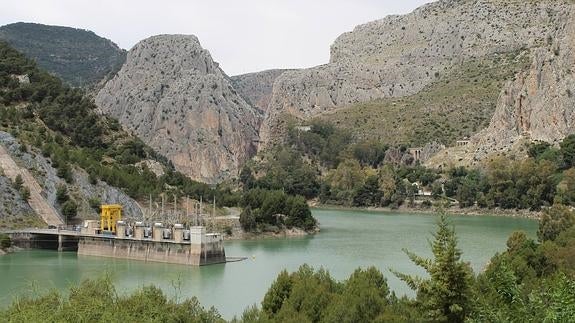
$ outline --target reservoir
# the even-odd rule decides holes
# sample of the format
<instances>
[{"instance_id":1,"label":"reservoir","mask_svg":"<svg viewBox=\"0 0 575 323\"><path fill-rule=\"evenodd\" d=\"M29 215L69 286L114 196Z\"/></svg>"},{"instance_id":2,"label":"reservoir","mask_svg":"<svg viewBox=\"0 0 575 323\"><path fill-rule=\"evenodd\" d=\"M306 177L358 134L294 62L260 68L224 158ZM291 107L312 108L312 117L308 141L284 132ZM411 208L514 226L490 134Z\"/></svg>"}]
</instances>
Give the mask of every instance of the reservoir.
<instances>
[{"instance_id":1,"label":"reservoir","mask_svg":"<svg viewBox=\"0 0 575 323\"><path fill-rule=\"evenodd\" d=\"M259 304L268 288L281 270L295 271L301 265L306 263L316 268L325 267L336 279L344 279L358 267L374 266L380 269L388 279L388 285L399 295L414 295L409 288L390 273L389 269L411 274L423 274L422 270L411 263L401 249L405 248L422 256L431 256L428 240L432 239L436 220L435 216L385 212L376 212L320 209L312 212L320 223L321 232L315 236L284 239L266 239L246 241L225 241L225 247L227 256L245 256L250 258L245 261L200 267L123 260L119 259L79 256L72 252L63 252L36 250L19 252L0 257L0 305L5 308L15 296L30 293L34 294L54 288L62 290L85 279L109 274L115 283L118 293L129 292L139 287L152 284L161 287L168 296L181 298L196 296L205 307L214 306L227 320L242 313L245 308L253 304ZM450 219L457 233L464 260L470 263L475 273L480 272L495 253L505 250L508 236L514 231L523 230L532 238L536 238L537 221L519 218L482 216L478 217L457 216Z\"/></svg>"}]
</instances>

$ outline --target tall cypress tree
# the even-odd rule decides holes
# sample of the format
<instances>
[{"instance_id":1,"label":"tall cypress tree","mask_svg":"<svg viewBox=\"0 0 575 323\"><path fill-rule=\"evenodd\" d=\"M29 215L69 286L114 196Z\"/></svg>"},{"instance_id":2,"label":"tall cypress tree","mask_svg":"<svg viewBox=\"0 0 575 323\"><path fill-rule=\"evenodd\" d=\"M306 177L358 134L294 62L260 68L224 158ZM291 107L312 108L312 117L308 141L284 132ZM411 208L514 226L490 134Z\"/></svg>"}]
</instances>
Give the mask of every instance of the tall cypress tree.
<instances>
[{"instance_id":1,"label":"tall cypress tree","mask_svg":"<svg viewBox=\"0 0 575 323\"><path fill-rule=\"evenodd\" d=\"M403 250L415 264L425 269L429 275L428 280L393 271L396 276L408 284L408 286L417 292L417 300L428 319L434 322L463 322L470 311L470 288L473 275L470 266L461 260L461 252L457 246L457 239L454 229L450 225L444 212L440 211L437 227L437 231L434 235L434 241L430 243L433 254L433 259L423 258L406 250Z\"/></svg>"}]
</instances>

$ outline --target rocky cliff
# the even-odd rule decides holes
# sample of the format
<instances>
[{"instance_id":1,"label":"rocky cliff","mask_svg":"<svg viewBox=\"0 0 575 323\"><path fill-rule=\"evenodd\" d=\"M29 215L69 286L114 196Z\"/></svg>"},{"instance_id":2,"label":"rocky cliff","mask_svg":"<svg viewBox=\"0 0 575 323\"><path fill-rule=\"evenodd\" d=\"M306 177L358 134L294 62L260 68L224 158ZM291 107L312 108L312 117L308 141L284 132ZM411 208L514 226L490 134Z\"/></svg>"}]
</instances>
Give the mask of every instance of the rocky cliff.
<instances>
[{"instance_id":1,"label":"rocky cliff","mask_svg":"<svg viewBox=\"0 0 575 323\"><path fill-rule=\"evenodd\" d=\"M562 23L557 30L547 36L548 45L533 50L531 67L526 71L517 75L516 79L508 84L502 91L498 105L489 127L473 138L472 143L480 145L479 157L485 154L503 147L508 147L523 137L532 140L556 143L562 140L565 136L575 133L575 40L575 7L569 14L561 19Z\"/></svg>"},{"instance_id":2,"label":"rocky cliff","mask_svg":"<svg viewBox=\"0 0 575 323\"><path fill-rule=\"evenodd\" d=\"M80 29L31 23L15 23L0 27L0 39L5 41L13 47L37 62L40 67L54 74L73 86L83 86L94 85L112 73L116 72L125 60L126 52L111 41L101 37L90 31Z\"/></svg>"},{"instance_id":3,"label":"rocky cliff","mask_svg":"<svg viewBox=\"0 0 575 323\"><path fill-rule=\"evenodd\" d=\"M271 98L273 85L276 79L282 74L289 70L281 69L274 69L258 72L233 76L231 77L234 87L246 101L264 112L267 111Z\"/></svg>"},{"instance_id":4,"label":"rocky cliff","mask_svg":"<svg viewBox=\"0 0 575 323\"><path fill-rule=\"evenodd\" d=\"M275 82L268 114L261 129L261 140L265 143L274 142L281 129L282 115L289 114L301 119L307 119L343 106L383 98L408 96L417 93L434 82L440 76L470 59L538 47L546 43L546 36L554 32L572 6L571 1L457 0L441 0L422 7L409 14L401 16L391 16L356 27L353 31L341 35L331 47L331 58L328 64L312 68L283 73Z\"/></svg>"},{"instance_id":5,"label":"rocky cliff","mask_svg":"<svg viewBox=\"0 0 575 323\"><path fill-rule=\"evenodd\" d=\"M152 37L140 42L129 51L127 61L115 77L106 84L96 97L95 102L103 112L111 115L153 148L172 161L176 169L195 179L212 183L237 173L239 166L256 151L255 142L259 136L257 130L261 119L260 112L248 104L234 89L231 81L212 59L208 51L203 49L195 36L175 35L162 35Z\"/></svg>"},{"instance_id":6,"label":"rocky cliff","mask_svg":"<svg viewBox=\"0 0 575 323\"><path fill-rule=\"evenodd\" d=\"M501 92L495 112L488 127L472 137L468 146L448 149L431 161L432 166L449 164L458 165L473 165L494 154L514 154L526 155L524 144L534 141L542 141L557 144L567 135L575 133L575 58L575 7L573 6L558 18L556 29L546 35L546 44L532 50L532 62L529 69L518 74L513 81L509 82Z\"/></svg>"}]
</instances>

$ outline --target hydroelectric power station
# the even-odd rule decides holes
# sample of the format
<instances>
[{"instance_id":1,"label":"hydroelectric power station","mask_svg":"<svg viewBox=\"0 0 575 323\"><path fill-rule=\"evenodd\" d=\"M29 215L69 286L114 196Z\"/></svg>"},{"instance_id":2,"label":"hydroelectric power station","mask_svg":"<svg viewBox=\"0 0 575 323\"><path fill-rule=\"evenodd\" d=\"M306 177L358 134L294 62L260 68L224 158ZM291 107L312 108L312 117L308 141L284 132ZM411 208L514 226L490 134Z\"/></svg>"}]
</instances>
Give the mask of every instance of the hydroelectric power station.
<instances>
[{"instance_id":1,"label":"hydroelectric power station","mask_svg":"<svg viewBox=\"0 0 575 323\"><path fill-rule=\"evenodd\" d=\"M100 220L86 220L79 230L47 229L36 229L10 232L13 243L18 246L26 248L56 249L60 251L76 250L79 255L95 256L199 266L226 262L226 258L222 234L215 233L206 233L205 226L188 226L181 224L165 225L159 222L131 222L122 220L122 207L118 205L102 205Z\"/></svg>"}]
</instances>

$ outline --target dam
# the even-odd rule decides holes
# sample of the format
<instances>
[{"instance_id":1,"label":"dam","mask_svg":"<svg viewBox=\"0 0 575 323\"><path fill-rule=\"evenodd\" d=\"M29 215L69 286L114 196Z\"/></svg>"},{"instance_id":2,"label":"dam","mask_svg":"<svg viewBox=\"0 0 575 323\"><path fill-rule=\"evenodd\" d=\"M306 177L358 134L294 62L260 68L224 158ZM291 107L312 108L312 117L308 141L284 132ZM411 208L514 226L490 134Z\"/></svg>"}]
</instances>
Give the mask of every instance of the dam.
<instances>
[{"instance_id":1,"label":"dam","mask_svg":"<svg viewBox=\"0 0 575 323\"><path fill-rule=\"evenodd\" d=\"M121 220L121 206L115 205L102 206L102 215L100 220L86 220L82 226L70 228L59 227L54 229L33 229L7 232L15 246L28 249L49 249L61 251L76 251L78 255L82 255L155 262L169 263L196 266L224 263L228 261L236 261L241 259L231 258L227 260L222 235L218 233L207 233L205 226L187 226L183 224L164 225L163 223L130 222Z\"/></svg>"}]
</instances>

